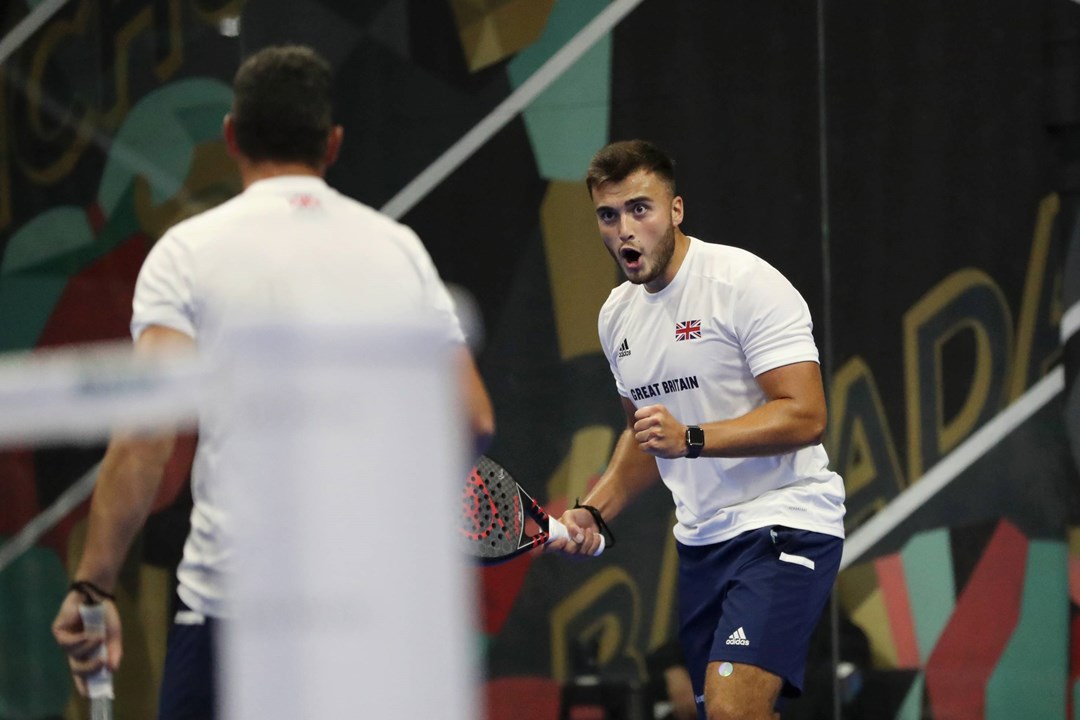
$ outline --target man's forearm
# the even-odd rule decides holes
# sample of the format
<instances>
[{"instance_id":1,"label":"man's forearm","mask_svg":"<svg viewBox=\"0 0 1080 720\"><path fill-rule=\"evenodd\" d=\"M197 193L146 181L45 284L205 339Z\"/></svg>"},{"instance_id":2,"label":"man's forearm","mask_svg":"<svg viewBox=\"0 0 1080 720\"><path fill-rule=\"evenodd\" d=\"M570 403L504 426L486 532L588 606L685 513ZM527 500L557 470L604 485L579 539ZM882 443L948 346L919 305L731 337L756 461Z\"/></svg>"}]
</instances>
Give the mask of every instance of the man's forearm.
<instances>
[{"instance_id":1,"label":"man's forearm","mask_svg":"<svg viewBox=\"0 0 1080 720\"><path fill-rule=\"evenodd\" d=\"M151 508L175 442L174 435L134 438L116 438L110 445L103 460L91 503L85 547L75 577L79 580L86 580L111 593L115 587L121 567L133 541L143 526Z\"/></svg>"},{"instance_id":2,"label":"man's forearm","mask_svg":"<svg viewBox=\"0 0 1080 720\"><path fill-rule=\"evenodd\" d=\"M824 413L812 414L805 411L789 398L770 402L741 417L729 420L702 424L705 434L705 446L701 456L710 457L758 457L785 454L820 442L825 429Z\"/></svg>"},{"instance_id":3,"label":"man's forearm","mask_svg":"<svg viewBox=\"0 0 1080 720\"><path fill-rule=\"evenodd\" d=\"M581 503L596 507L607 522L613 519L643 491L661 479L654 458L640 450L631 429L627 429L620 435L607 468L601 478Z\"/></svg>"}]
</instances>

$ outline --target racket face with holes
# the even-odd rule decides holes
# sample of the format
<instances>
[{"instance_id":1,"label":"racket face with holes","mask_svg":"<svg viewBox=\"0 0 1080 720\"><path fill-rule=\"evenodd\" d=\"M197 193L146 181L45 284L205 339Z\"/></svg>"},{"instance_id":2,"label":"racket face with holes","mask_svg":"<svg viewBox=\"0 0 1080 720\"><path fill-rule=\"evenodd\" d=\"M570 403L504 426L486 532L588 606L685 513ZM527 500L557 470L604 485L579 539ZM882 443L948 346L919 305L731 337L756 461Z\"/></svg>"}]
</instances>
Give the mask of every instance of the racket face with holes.
<instances>
[{"instance_id":1,"label":"racket face with holes","mask_svg":"<svg viewBox=\"0 0 1080 720\"><path fill-rule=\"evenodd\" d=\"M546 514L501 465L486 456L481 456L466 480L463 490L459 533L467 552L483 564L497 564L526 552L544 543L548 538ZM526 534L526 512L537 522L540 531L533 535Z\"/></svg>"}]
</instances>

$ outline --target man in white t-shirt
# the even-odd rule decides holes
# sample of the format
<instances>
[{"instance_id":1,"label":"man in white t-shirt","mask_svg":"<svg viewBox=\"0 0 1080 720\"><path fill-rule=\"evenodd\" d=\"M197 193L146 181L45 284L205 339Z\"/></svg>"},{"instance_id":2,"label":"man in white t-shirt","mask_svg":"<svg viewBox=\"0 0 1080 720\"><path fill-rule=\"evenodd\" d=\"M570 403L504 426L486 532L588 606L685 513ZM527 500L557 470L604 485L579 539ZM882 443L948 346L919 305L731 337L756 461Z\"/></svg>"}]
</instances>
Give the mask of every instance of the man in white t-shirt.
<instances>
[{"instance_id":1,"label":"man in white t-shirt","mask_svg":"<svg viewBox=\"0 0 1080 720\"><path fill-rule=\"evenodd\" d=\"M136 286L131 327L137 354L194 349L211 356L234 329L258 318L325 324L389 314L394 317L421 318L442 331L444 341L455 346L459 383L476 452L483 451L494 430L491 404L467 345L448 293L423 245L410 229L329 188L322 175L336 158L344 132L332 122L330 65L312 50L300 47L270 47L244 61L234 80L234 104L224 123L225 141L238 163L245 190L238 197L172 227L147 256ZM160 700L160 719L214 717L214 627L223 614L223 584L230 554L228 513L221 507L221 448L229 434L229 421L209 412L201 418L198 447L192 473L193 506L191 528L178 572L180 609L170 635ZM77 611L80 602L105 602L107 609L106 643L109 668L117 669L122 651L119 617L111 600L121 564L145 520L174 444L173 435L158 437L114 437L105 455L91 506L86 546L71 588L52 627L58 642L67 652L77 686L85 694L85 678L102 664L92 656L103 638L85 633Z\"/></svg>"},{"instance_id":2,"label":"man in white t-shirt","mask_svg":"<svg viewBox=\"0 0 1080 720\"><path fill-rule=\"evenodd\" d=\"M637 140L613 143L594 156L587 177L602 239L628 279L609 295L599 314L599 336L624 406L627 424L604 474L584 500L561 517L574 541L553 541L552 549L591 555L599 546L598 534L641 491L661 479L672 493L676 509L675 535L680 559L679 588L680 635L701 718L776 718L781 697L800 695L809 639L834 584L842 551L844 487L820 443L826 424L825 400L808 308L799 293L777 270L749 252L688 237L680 229L684 200L676 194L673 161L654 144Z\"/></svg>"}]
</instances>

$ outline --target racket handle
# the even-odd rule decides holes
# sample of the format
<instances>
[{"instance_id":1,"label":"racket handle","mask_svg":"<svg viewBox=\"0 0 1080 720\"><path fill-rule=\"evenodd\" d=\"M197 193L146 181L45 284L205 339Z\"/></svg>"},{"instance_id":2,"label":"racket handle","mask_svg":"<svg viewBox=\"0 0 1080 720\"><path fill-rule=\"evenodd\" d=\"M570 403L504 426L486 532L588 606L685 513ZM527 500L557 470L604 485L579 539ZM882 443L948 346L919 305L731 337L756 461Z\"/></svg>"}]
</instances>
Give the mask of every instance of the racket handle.
<instances>
[{"instance_id":1,"label":"racket handle","mask_svg":"<svg viewBox=\"0 0 1080 720\"><path fill-rule=\"evenodd\" d=\"M565 538L570 539L567 527L554 517L549 517L548 524L548 531L551 539ZM600 542L599 548L593 554L595 557L601 555L605 547L605 537L601 534L599 534Z\"/></svg>"},{"instance_id":2,"label":"racket handle","mask_svg":"<svg viewBox=\"0 0 1080 720\"><path fill-rule=\"evenodd\" d=\"M87 691L90 699L91 713L91 720L112 720L112 701L114 696L113 689L112 672L104 665L101 669L86 678ZM105 607L103 603L81 604L79 610L85 629L90 632L99 633L104 636L106 632L105 619ZM107 650L106 645L103 641L98 650L98 656L103 660L107 660Z\"/></svg>"}]
</instances>

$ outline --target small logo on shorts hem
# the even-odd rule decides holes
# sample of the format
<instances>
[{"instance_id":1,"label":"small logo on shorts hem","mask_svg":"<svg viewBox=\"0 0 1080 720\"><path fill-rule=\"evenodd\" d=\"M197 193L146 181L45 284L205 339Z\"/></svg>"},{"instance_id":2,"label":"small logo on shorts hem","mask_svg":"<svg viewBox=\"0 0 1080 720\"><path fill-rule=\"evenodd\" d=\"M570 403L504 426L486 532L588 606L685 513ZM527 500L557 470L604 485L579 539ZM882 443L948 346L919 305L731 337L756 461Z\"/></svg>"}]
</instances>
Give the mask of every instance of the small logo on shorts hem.
<instances>
[{"instance_id":1,"label":"small logo on shorts hem","mask_svg":"<svg viewBox=\"0 0 1080 720\"><path fill-rule=\"evenodd\" d=\"M749 642L744 631L743 627L740 626L737 630L730 635L726 641L726 645L736 645L749 646Z\"/></svg>"}]
</instances>

